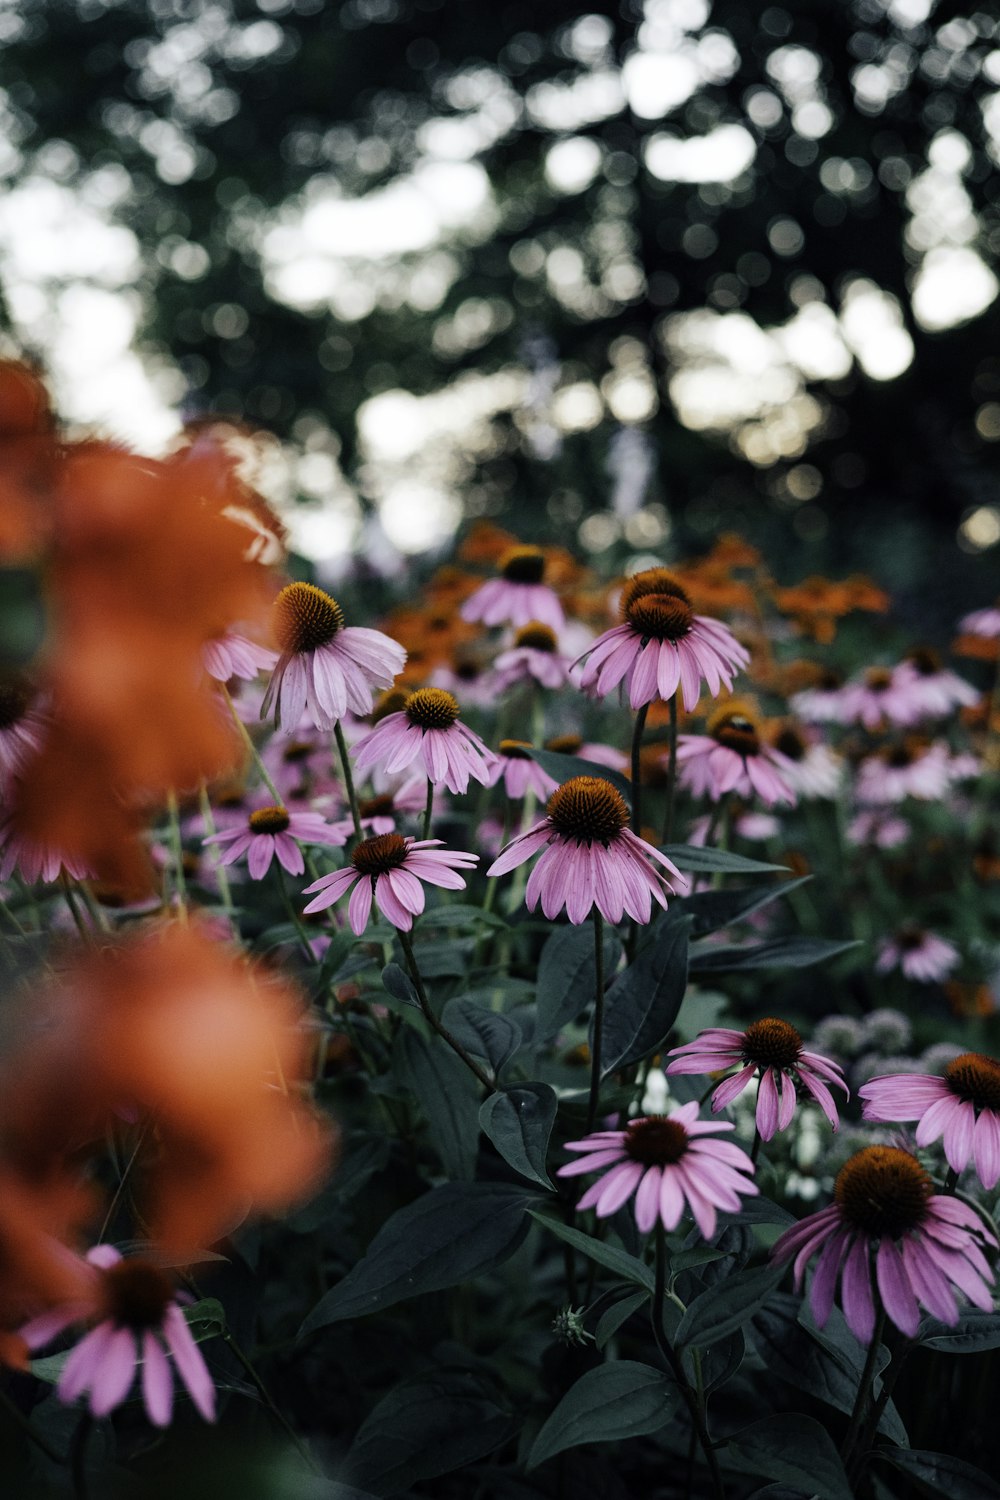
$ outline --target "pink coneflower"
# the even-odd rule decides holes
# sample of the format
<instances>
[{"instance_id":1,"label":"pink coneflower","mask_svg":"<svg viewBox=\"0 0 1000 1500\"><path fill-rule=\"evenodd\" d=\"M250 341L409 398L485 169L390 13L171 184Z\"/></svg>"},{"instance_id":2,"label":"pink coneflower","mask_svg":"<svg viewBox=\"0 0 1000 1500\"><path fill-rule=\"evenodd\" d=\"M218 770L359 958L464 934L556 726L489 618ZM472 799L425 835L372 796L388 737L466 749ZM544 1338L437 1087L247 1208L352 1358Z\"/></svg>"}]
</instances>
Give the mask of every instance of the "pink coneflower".
<instances>
[{"instance_id":1,"label":"pink coneflower","mask_svg":"<svg viewBox=\"0 0 1000 1500\"><path fill-rule=\"evenodd\" d=\"M888 723L903 726L913 725L920 716L920 710L906 683L900 683L892 669L880 665L866 669L861 677L848 681L840 691L840 722L847 724L860 723L870 730L875 730Z\"/></svg>"},{"instance_id":2,"label":"pink coneflower","mask_svg":"<svg viewBox=\"0 0 1000 1500\"><path fill-rule=\"evenodd\" d=\"M141 1366L142 1395L147 1415L152 1424L164 1428L171 1420L173 1401L171 1359L196 1408L207 1421L215 1421L215 1389L203 1358L191 1334L169 1277L151 1261L135 1258L124 1259L112 1246L101 1245L88 1252L87 1259L95 1269L94 1303L101 1319L69 1354L58 1381L57 1396L68 1404L89 1390L91 1415L104 1418L126 1398ZM20 1331L30 1350L43 1346L91 1311L90 1305L70 1304L42 1314Z\"/></svg>"},{"instance_id":3,"label":"pink coneflower","mask_svg":"<svg viewBox=\"0 0 1000 1500\"><path fill-rule=\"evenodd\" d=\"M724 687L731 689L733 673L749 663L749 653L720 621L694 614L687 593L665 569L655 568L634 575L626 583L621 596L622 623L603 633L574 663L587 659L579 685L592 696L602 698L624 681L632 709L639 709L658 698L666 702L680 689L685 709L690 712L697 706L703 680L714 697Z\"/></svg>"},{"instance_id":4,"label":"pink coneflower","mask_svg":"<svg viewBox=\"0 0 1000 1500\"><path fill-rule=\"evenodd\" d=\"M272 670L278 661L278 653L255 642L236 632L228 632L205 643L202 649L203 662L209 675L218 681L226 683L234 677L253 682L262 670Z\"/></svg>"},{"instance_id":5,"label":"pink coneflower","mask_svg":"<svg viewBox=\"0 0 1000 1500\"><path fill-rule=\"evenodd\" d=\"M968 1052L953 1058L944 1066L943 1074L904 1074L878 1075L857 1090L864 1103L864 1119L890 1123L916 1121L915 1144L922 1149L941 1137L949 1166L958 1174L973 1160L981 1185L990 1191L1000 1179L1000 1061L987 1055Z\"/></svg>"},{"instance_id":6,"label":"pink coneflower","mask_svg":"<svg viewBox=\"0 0 1000 1500\"><path fill-rule=\"evenodd\" d=\"M893 814L886 809L860 811L851 821L846 830L847 841L855 845L871 844L878 848L891 849L899 847L907 841L911 831L910 824L904 819Z\"/></svg>"},{"instance_id":7,"label":"pink coneflower","mask_svg":"<svg viewBox=\"0 0 1000 1500\"><path fill-rule=\"evenodd\" d=\"M960 954L953 944L931 932L913 925L907 925L880 942L875 967L878 973L883 974L899 968L906 978L925 983L941 982L950 975L960 962Z\"/></svg>"},{"instance_id":8,"label":"pink coneflower","mask_svg":"<svg viewBox=\"0 0 1000 1500\"><path fill-rule=\"evenodd\" d=\"M42 745L46 724L44 716L33 706L36 696L34 690L25 678L17 674L0 679L0 788L6 788L11 778L20 774L26 764Z\"/></svg>"},{"instance_id":9,"label":"pink coneflower","mask_svg":"<svg viewBox=\"0 0 1000 1500\"><path fill-rule=\"evenodd\" d=\"M422 688L409 695L402 711L387 714L355 747L355 760L360 773L379 765L387 773L402 771L416 760L420 763L428 780L436 784L442 783L453 793L465 793L471 778L484 785L488 784L493 756L480 738L459 720L460 707L453 695L439 688Z\"/></svg>"},{"instance_id":10,"label":"pink coneflower","mask_svg":"<svg viewBox=\"0 0 1000 1500\"><path fill-rule=\"evenodd\" d=\"M842 758L829 746L818 739L814 731L806 731L791 722L779 727L772 740L773 747L783 755L788 763L783 767L784 777L800 798L833 800L838 796L844 776L844 763Z\"/></svg>"},{"instance_id":11,"label":"pink coneflower","mask_svg":"<svg viewBox=\"0 0 1000 1500\"><path fill-rule=\"evenodd\" d=\"M547 798L560 784L550 775L528 754L532 747L528 742L513 740L501 740L488 785L496 785L502 778L507 796L512 799L522 800L530 790L541 800Z\"/></svg>"},{"instance_id":12,"label":"pink coneflower","mask_svg":"<svg viewBox=\"0 0 1000 1500\"><path fill-rule=\"evenodd\" d=\"M460 612L463 619L493 627L509 623L516 627L526 626L533 622L542 623L557 632L563 627L564 619L562 608L554 591L543 583L545 571L545 557L540 549L530 546L514 546L499 559L499 577L486 582L465 601Z\"/></svg>"},{"instance_id":13,"label":"pink coneflower","mask_svg":"<svg viewBox=\"0 0 1000 1500\"><path fill-rule=\"evenodd\" d=\"M600 742L587 742L578 734L567 733L554 736L545 742L544 748L555 753L570 755L621 772L628 770L629 757L619 749Z\"/></svg>"},{"instance_id":14,"label":"pink coneflower","mask_svg":"<svg viewBox=\"0 0 1000 1500\"><path fill-rule=\"evenodd\" d=\"M339 781L334 773L330 745L326 736L312 730L300 735L292 734L290 724L288 737L272 736L262 753L262 760L282 800L316 803L321 798L326 809L333 800L339 809L343 804L343 795Z\"/></svg>"},{"instance_id":15,"label":"pink coneflower","mask_svg":"<svg viewBox=\"0 0 1000 1500\"><path fill-rule=\"evenodd\" d=\"M939 743L928 746L904 743L886 747L876 755L863 760L858 770L856 792L859 803L883 805L902 801L909 796L919 800L939 800L947 791L952 779L950 760L947 747Z\"/></svg>"},{"instance_id":16,"label":"pink coneflower","mask_svg":"<svg viewBox=\"0 0 1000 1500\"><path fill-rule=\"evenodd\" d=\"M963 617L959 622L959 629L966 633L979 636L987 639L1000 637L1000 601L998 604L974 611Z\"/></svg>"},{"instance_id":17,"label":"pink coneflower","mask_svg":"<svg viewBox=\"0 0 1000 1500\"><path fill-rule=\"evenodd\" d=\"M373 898L380 912L393 926L404 931L411 931L413 918L424 910L425 898L421 881L452 890L465 889L465 880L456 871L470 869L478 863L479 856L473 853L443 849L443 840L434 839L416 840L393 832L359 842L352 852L350 866L319 879L304 890L303 894L320 893L303 909L306 915L328 908L354 887L348 909L350 925L356 936L361 936L369 920Z\"/></svg>"},{"instance_id":18,"label":"pink coneflower","mask_svg":"<svg viewBox=\"0 0 1000 1500\"><path fill-rule=\"evenodd\" d=\"M564 906L570 923L581 924L595 907L609 922L618 924L625 913L644 925L650 921L652 899L666 909L668 894L687 883L671 861L629 829L629 810L623 798L608 781L583 775L566 782L550 798L545 819L511 841L486 873L498 877L529 859L535 852L544 851L528 879L525 896L529 911L540 903L545 916L552 920ZM663 867L658 871L652 861Z\"/></svg>"},{"instance_id":19,"label":"pink coneflower","mask_svg":"<svg viewBox=\"0 0 1000 1500\"><path fill-rule=\"evenodd\" d=\"M49 883L56 881L63 872L78 881L93 876L93 870L75 856L71 856L47 843L42 843L14 830L10 817L0 820L0 880L6 881L16 869L27 884L43 881Z\"/></svg>"},{"instance_id":20,"label":"pink coneflower","mask_svg":"<svg viewBox=\"0 0 1000 1500\"><path fill-rule=\"evenodd\" d=\"M952 671L945 669L938 653L931 648L922 647L912 650L893 672L894 683L913 701L918 717L942 717L952 714L957 707L976 705L981 695L976 688Z\"/></svg>"},{"instance_id":21,"label":"pink coneflower","mask_svg":"<svg viewBox=\"0 0 1000 1500\"><path fill-rule=\"evenodd\" d=\"M567 684L569 660L560 653L556 633L551 627L538 621L533 621L517 631L512 647L499 654L494 663L494 689L501 693L520 683L533 681L548 689L558 690Z\"/></svg>"},{"instance_id":22,"label":"pink coneflower","mask_svg":"<svg viewBox=\"0 0 1000 1500\"><path fill-rule=\"evenodd\" d=\"M704 1238L711 1238L717 1227L717 1209L734 1212L740 1209L740 1196L756 1195L759 1190L751 1179L756 1168L746 1153L730 1142L707 1138L734 1128L730 1123L699 1121L697 1102L691 1102L666 1115L633 1119L624 1130L600 1130L579 1141L567 1142L567 1150L586 1154L558 1170L557 1175L567 1177L600 1170L604 1174L588 1188L576 1207L581 1211L594 1206L597 1217L610 1217L635 1193L636 1224L641 1232L648 1233L659 1220L669 1232L676 1228L687 1206Z\"/></svg>"},{"instance_id":23,"label":"pink coneflower","mask_svg":"<svg viewBox=\"0 0 1000 1500\"><path fill-rule=\"evenodd\" d=\"M751 1023L744 1032L723 1028L705 1029L694 1041L671 1050L672 1061L665 1070L667 1074L704 1074L738 1066L739 1071L719 1084L712 1096L713 1113L730 1104L755 1078L759 1078L756 1107L756 1126L762 1141L770 1141L776 1132L787 1129L795 1114L798 1083L815 1099L835 1131L839 1126L838 1111L830 1090L831 1083L849 1095L841 1067L830 1059L803 1049L801 1037L796 1029L781 1019L768 1018Z\"/></svg>"},{"instance_id":24,"label":"pink coneflower","mask_svg":"<svg viewBox=\"0 0 1000 1500\"><path fill-rule=\"evenodd\" d=\"M744 798L756 795L769 807L778 802L794 805L797 799L789 778L787 758L762 738L759 722L748 706L734 700L722 706L709 718L706 735L681 735L678 740L677 756L680 784L697 796L706 796L718 802L731 791Z\"/></svg>"},{"instance_id":25,"label":"pink coneflower","mask_svg":"<svg viewBox=\"0 0 1000 1500\"><path fill-rule=\"evenodd\" d=\"M810 1291L810 1304L817 1325L825 1326L840 1283L840 1300L849 1327L863 1344L872 1341L875 1325L875 1289L889 1319L910 1338L918 1332L920 1304L939 1320L954 1326L959 1317L955 1288L984 1311L992 1310L991 1271L982 1249L997 1243L972 1209L955 1197L935 1194L931 1178L909 1152L893 1147L871 1145L854 1154L840 1170L834 1186L834 1203L782 1233L772 1249L772 1259L780 1264L794 1258L795 1285L800 1289L808 1260L820 1252Z\"/></svg>"},{"instance_id":26,"label":"pink coneflower","mask_svg":"<svg viewBox=\"0 0 1000 1500\"><path fill-rule=\"evenodd\" d=\"M791 708L801 719L810 724L835 723L841 720L841 694L843 687L843 679L841 674L832 669L824 669L816 685L793 694L789 700Z\"/></svg>"},{"instance_id":27,"label":"pink coneflower","mask_svg":"<svg viewBox=\"0 0 1000 1500\"><path fill-rule=\"evenodd\" d=\"M372 712L374 689L388 688L407 660L404 648L379 631L345 625L343 612L333 598L315 585L297 581L280 590L274 605L275 635L282 650L262 704L261 717L266 717L274 706L276 725L295 731L306 709L317 729L331 729L350 710L362 717Z\"/></svg>"},{"instance_id":28,"label":"pink coneflower","mask_svg":"<svg viewBox=\"0 0 1000 1500\"><path fill-rule=\"evenodd\" d=\"M229 866L246 853L249 872L253 879L262 879L276 856L280 865L291 875L303 874L305 866L300 843L311 844L341 845L345 841L321 815L308 812L291 812L283 806L265 806L250 812L244 826L217 833L202 840L204 845L226 846L219 862Z\"/></svg>"}]
</instances>

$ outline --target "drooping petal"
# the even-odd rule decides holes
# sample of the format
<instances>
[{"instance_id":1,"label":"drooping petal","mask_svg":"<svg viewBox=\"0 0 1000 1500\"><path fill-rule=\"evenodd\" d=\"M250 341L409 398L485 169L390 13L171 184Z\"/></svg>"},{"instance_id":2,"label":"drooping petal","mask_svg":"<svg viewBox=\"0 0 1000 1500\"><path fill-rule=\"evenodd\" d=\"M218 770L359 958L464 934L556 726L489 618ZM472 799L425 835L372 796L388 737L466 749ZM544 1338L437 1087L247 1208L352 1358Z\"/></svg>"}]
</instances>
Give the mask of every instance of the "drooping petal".
<instances>
[{"instance_id":1,"label":"drooping petal","mask_svg":"<svg viewBox=\"0 0 1000 1500\"><path fill-rule=\"evenodd\" d=\"M142 1388L145 1408L150 1421L154 1426L165 1427L171 1420L173 1404L173 1379L169 1361L157 1337L150 1329L143 1336Z\"/></svg>"}]
</instances>

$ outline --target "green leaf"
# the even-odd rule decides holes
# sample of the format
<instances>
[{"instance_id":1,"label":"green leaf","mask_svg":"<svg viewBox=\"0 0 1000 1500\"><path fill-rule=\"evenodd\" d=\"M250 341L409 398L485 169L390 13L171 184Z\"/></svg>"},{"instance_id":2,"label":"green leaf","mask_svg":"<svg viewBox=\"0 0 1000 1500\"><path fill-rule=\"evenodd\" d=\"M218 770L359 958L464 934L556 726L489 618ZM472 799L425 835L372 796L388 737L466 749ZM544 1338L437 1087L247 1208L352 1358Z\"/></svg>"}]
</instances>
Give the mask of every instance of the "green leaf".
<instances>
[{"instance_id":1,"label":"green leaf","mask_svg":"<svg viewBox=\"0 0 1000 1500\"><path fill-rule=\"evenodd\" d=\"M844 1345L827 1334L817 1337L818 1331L800 1322L801 1298L780 1293L753 1314L750 1331L758 1352L768 1369L777 1378L846 1414L853 1410L866 1350L847 1331L853 1346ZM894 1405L890 1402L882 1415L879 1430L893 1442L906 1446L907 1435ZM882 1350L880 1369L887 1363L887 1352ZM828 1324L831 1334L837 1331Z\"/></svg>"},{"instance_id":2,"label":"green leaf","mask_svg":"<svg viewBox=\"0 0 1000 1500\"><path fill-rule=\"evenodd\" d=\"M580 757L542 749L528 748L526 753L560 784L579 776L596 777L609 782L622 795L630 808L632 801L632 784L622 773L604 765Z\"/></svg>"},{"instance_id":3,"label":"green leaf","mask_svg":"<svg viewBox=\"0 0 1000 1500\"><path fill-rule=\"evenodd\" d=\"M728 1222L735 1224L763 1224L787 1227L797 1222L794 1216L785 1208L762 1195L741 1200L741 1209L728 1217Z\"/></svg>"},{"instance_id":4,"label":"green leaf","mask_svg":"<svg viewBox=\"0 0 1000 1500\"><path fill-rule=\"evenodd\" d=\"M420 919L421 932L433 927L452 927L473 928L483 926L496 930L509 928L509 923L501 916L469 903L452 903L426 908Z\"/></svg>"},{"instance_id":5,"label":"green leaf","mask_svg":"<svg viewBox=\"0 0 1000 1500\"><path fill-rule=\"evenodd\" d=\"M381 975L382 984L387 993L397 1000L407 1005L420 1009L420 1003L412 981L398 963L391 962L383 968Z\"/></svg>"},{"instance_id":6,"label":"green leaf","mask_svg":"<svg viewBox=\"0 0 1000 1500\"><path fill-rule=\"evenodd\" d=\"M731 1458L741 1461L748 1471L795 1487L818 1500L855 1500L832 1439L822 1425L810 1417L796 1413L782 1413L758 1421L732 1435L728 1440L725 1451Z\"/></svg>"},{"instance_id":7,"label":"green leaf","mask_svg":"<svg viewBox=\"0 0 1000 1500\"><path fill-rule=\"evenodd\" d=\"M735 946L708 945L690 950L690 965L692 973L731 972L778 968L801 968L821 963L859 946L855 940L832 940L796 935L776 938L758 944Z\"/></svg>"},{"instance_id":8,"label":"green leaf","mask_svg":"<svg viewBox=\"0 0 1000 1500\"><path fill-rule=\"evenodd\" d=\"M509 1017L464 998L449 1001L442 1015L443 1024L469 1052L488 1061L494 1073L498 1074L506 1062L517 1052L522 1040L521 1028Z\"/></svg>"},{"instance_id":9,"label":"green leaf","mask_svg":"<svg viewBox=\"0 0 1000 1500\"><path fill-rule=\"evenodd\" d=\"M787 871L787 867L753 860L721 849L684 845L665 845L660 850L680 869L696 873L712 873L716 872L744 874L771 873L777 871Z\"/></svg>"},{"instance_id":10,"label":"green leaf","mask_svg":"<svg viewBox=\"0 0 1000 1500\"><path fill-rule=\"evenodd\" d=\"M674 919L672 915L657 927L653 940L611 985L605 1003L602 1077L608 1075L657 1051L665 1041L680 1009L687 982L687 963L690 917Z\"/></svg>"},{"instance_id":11,"label":"green leaf","mask_svg":"<svg viewBox=\"0 0 1000 1500\"><path fill-rule=\"evenodd\" d=\"M612 1361L585 1373L566 1394L540 1430L528 1455L527 1468L533 1468L567 1449L588 1443L617 1441L652 1433L666 1425L679 1398L676 1384L661 1371L634 1361Z\"/></svg>"},{"instance_id":12,"label":"green leaf","mask_svg":"<svg viewBox=\"0 0 1000 1500\"><path fill-rule=\"evenodd\" d=\"M474 1373L464 1370L447 1370L415 1377L391 1390L372 1410L355 1437L345 1461L343 1477L378 1496L394 1496L415 1485L475 1463L501 1445L514 1432L511 1416L500 1408L492 1394Z\"/></svg>"},{"instance_id":13,"label":"green leaf","mask_svg":"<svg viewBox=\"0 0 1000 1500\"><path fill-rule=\"evenodd\" d=\"M593 1002L595 994L595 944L593 923L557 928L546 941L540 957L536 992L537 1026L534 1040L539 1043L550 1040ZM605 928L604 962L605 975L610 975L616 967L621 950L620 940L612 929Z\"/></svg>"},{"instance_id":14,"label":"green leaf","mask_svg":"<svg viewBox=\"0 0 1000 1500\"><path fill-rule=\"evenodd\" d=\"M997 1500L1000 1495L1000 1484L987 1474L958 1458L924 1450L878 1449L871 1455L888 1463L908 1476L923 1493L934 1496L941 1495L950 1500Z\"/></svg>"},{"instance_id":15,"label":"green leaf","mask_svg":"<svg viewBox=\"0 0 1000 1500\"><path fill-rule=\"evenodd\" d=\"M649 1293L642 1290L626 1295L614 1303L599 1319L595 1332L595 1346L601 1352L620 1327L649 1300Z\"/></svg>"},{"instance_id":16,"label":"green leaf","mask_svg":"<svg viewBox=\"0 0 1000 1500\"><path fill-rule=\"evenodd\" d=\"M553 1187L545 1168L548 1145L558 1106L554 1090L546 1083L528 1083L503 1089L491 1095L482 1105L479 1112L479 1124L500 1154L517 1172L547 1188Z\"/></svg>"},{"instance_id":17,"label":"green leaf","mask_svg":"<svg viewBox=\"0 0 1000 1500\"><path fill-rule=\"evenodd\" d=\"M556 1236L598 1263L624 1279L644 1288L651 1293L654 1289L654 1276L652 1270L635 1257L626 1252L575 1229L545 1214L529 1209L530 1216Z\"/></svg>"},{"instance_id":18,"label":"green leaf","mask_svg":"<svg viewBox=\"0 0 1000 1500\"><path fill-rule=\"evenodd\" d=\"M380 1229L366 1252L337 1285L328 1291L307 1317L300 1332L305 1335L330 1324L378 1311L406 1299L430 1293L470 1280L504 1262L518 1247L527 1231L526 1210L532 1196L523 1189L504 1183L445 1183L395 1213Z\"/></svg>"},{"instance_id":19,"label":"green leaf","mask_svg":"<svg viewBox=\"0 0 1000 1500\"><path fill-rule=\"evenodd\" d=\"M953 1354L965 1354L986 1351L1000 1347L1000 1313L968 1307L961 1314L958 1322L953 1328L935 1319L926 1319L920 1330L919 1341L927 1347Z\"/></svg>"},{"instance_id":20,"label":"green leaf","mask_svg":"<svg viewBox=\"0 0 1000 1500\"><path fill-rule=\"evenodd\" d=\"M810 881L813 877L808 875L796 879L770 883L763 887L743 887L735 889L702 891L676 900L670 909L676 913L693 916L692 938L698 938L743 919Z\"/></svg>"},{"instance_id":21,"label":"green leaf","mask_svg":"<svg viewBox=\"0 0 1000 1500\"><path fill-rule=\"evenodd\" d=\"M5 567L0 570L0 664L5 669L26 665L42 646L45 633L45 597L41 577L38 572L27 568Z\"/></svg>"},{"instance_id":22,"label":"green leaf","mask_svg":"<svg viewBox=\"0 0 1000 1500\"><path fill-rule=\"evenodd\" d=\"M478 1124L479 1086L473 1074L443 1040L436 1036L428 1037L408 1026L400 1030L394 1049L395 1071L402 1082L406 1083L417 1098L427 1122L432 1140L447 1174L454 1178L471 1178L474 1174L478 1146L479 1128Z\"/></svg>"},{"instance_id":23,"label":"green leaf","mask_svg":"<svg viewBox=\"0 0 1000 1500\"><path fill-rule=\"evenodd\" d=\"M709 1287L693 1299L681 1319L676 1335L677 1344L705 1347L725 1338L742 1328L755 1311L764 1305L777 1288L784 1274L784 1267L767 1266L759 1269L740 1271Z\"/></svg>"}]
</instances>

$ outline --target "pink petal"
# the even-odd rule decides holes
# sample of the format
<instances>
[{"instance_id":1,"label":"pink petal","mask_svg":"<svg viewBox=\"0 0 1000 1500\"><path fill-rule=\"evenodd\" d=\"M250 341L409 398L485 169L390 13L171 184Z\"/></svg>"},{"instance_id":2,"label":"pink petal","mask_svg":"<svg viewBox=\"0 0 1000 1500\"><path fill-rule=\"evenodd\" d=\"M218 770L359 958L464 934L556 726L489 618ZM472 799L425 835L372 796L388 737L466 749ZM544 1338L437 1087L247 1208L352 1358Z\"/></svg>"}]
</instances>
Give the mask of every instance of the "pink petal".
<instances>
[{"instance_id":1,"label":"pink petal","mask_svg":"<svg viewBox=\"0 0 1000 1500\"><path fill-rule=\"evenodd\" d=\"M887 1314L894 1324L910 1337L915 1336L919 1326L919 1310L916 1297L907 1276L904 1263L894 1241L887 1235L882 1236L876 1258L876 1272L879 1291Z\"/></svg>"},{"instance_id":2,"label":"pink petal","mask_svg":"<svg viewBox=\"0 0 1000 1500\"><path fill-rule=\"evenodd\" d=\"M170 1305L164 1317L163 1332L181 1377L197 1409L207 1421L215 1421L215 1389L203 1358L192 1336L182 1313L176 1305Z\"/></svg>"},{"instance_id":3,"label":"pink petal","mask_svg":"<svg viewBox=\"0 0 1000 1500\"><path fill-rule=\"evenodd\" d=\"M136 1346L134 1336L130 1329L121 1327L115 1329L104 1348L99 1367L91 1382L90 1410L95 1417L103 1417L116 1407L125 1397L132 1383L136 1366Z\"/></svg>"},{"instance_id":4,"label":"pink petal","mask_svg":"<svg viewBox=\"0 0 1000 1500\"><path fill-rule=\"evenodd\" d=\"M173 1380L169 1361L155 1334L148 1329L143 1336L142 1388L145 1408L150 1421L153 1425L163 1427L168 1425L171 1419L173 1402Z\"/></svg>"}]
</instances>

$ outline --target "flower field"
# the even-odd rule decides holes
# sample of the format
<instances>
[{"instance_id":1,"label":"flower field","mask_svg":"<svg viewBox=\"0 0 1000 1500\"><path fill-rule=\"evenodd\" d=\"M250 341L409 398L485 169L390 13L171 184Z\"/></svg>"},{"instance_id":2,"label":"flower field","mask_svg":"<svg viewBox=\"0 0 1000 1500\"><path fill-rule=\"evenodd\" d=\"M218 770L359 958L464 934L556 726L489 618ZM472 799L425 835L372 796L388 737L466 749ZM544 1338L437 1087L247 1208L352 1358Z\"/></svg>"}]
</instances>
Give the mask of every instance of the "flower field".
<instances>
[{"instance_id":1,"label":"flower field","mask_svg":"<svg viewBox=\"0 0 1000 1500\"><path fill-rule=\"evenodd\" d=\"M375 587L358 571L335 596L306 573L222 425L193 426L165 459L66 436L33 369L0 362L0 545L8 590L0 624L0 934L5 978L0 1049L0 1471L12 1496L497 1500L985 1497L999 1494L1000 1447L990 1420L1000 1340L994 1273L1000 1248L1000 602L957 617L948 639L917 639L876 578L790 578L741 536L715 535L700 555L578 556L477 521L445 558Z\"/></svg>"}]
</instances>

